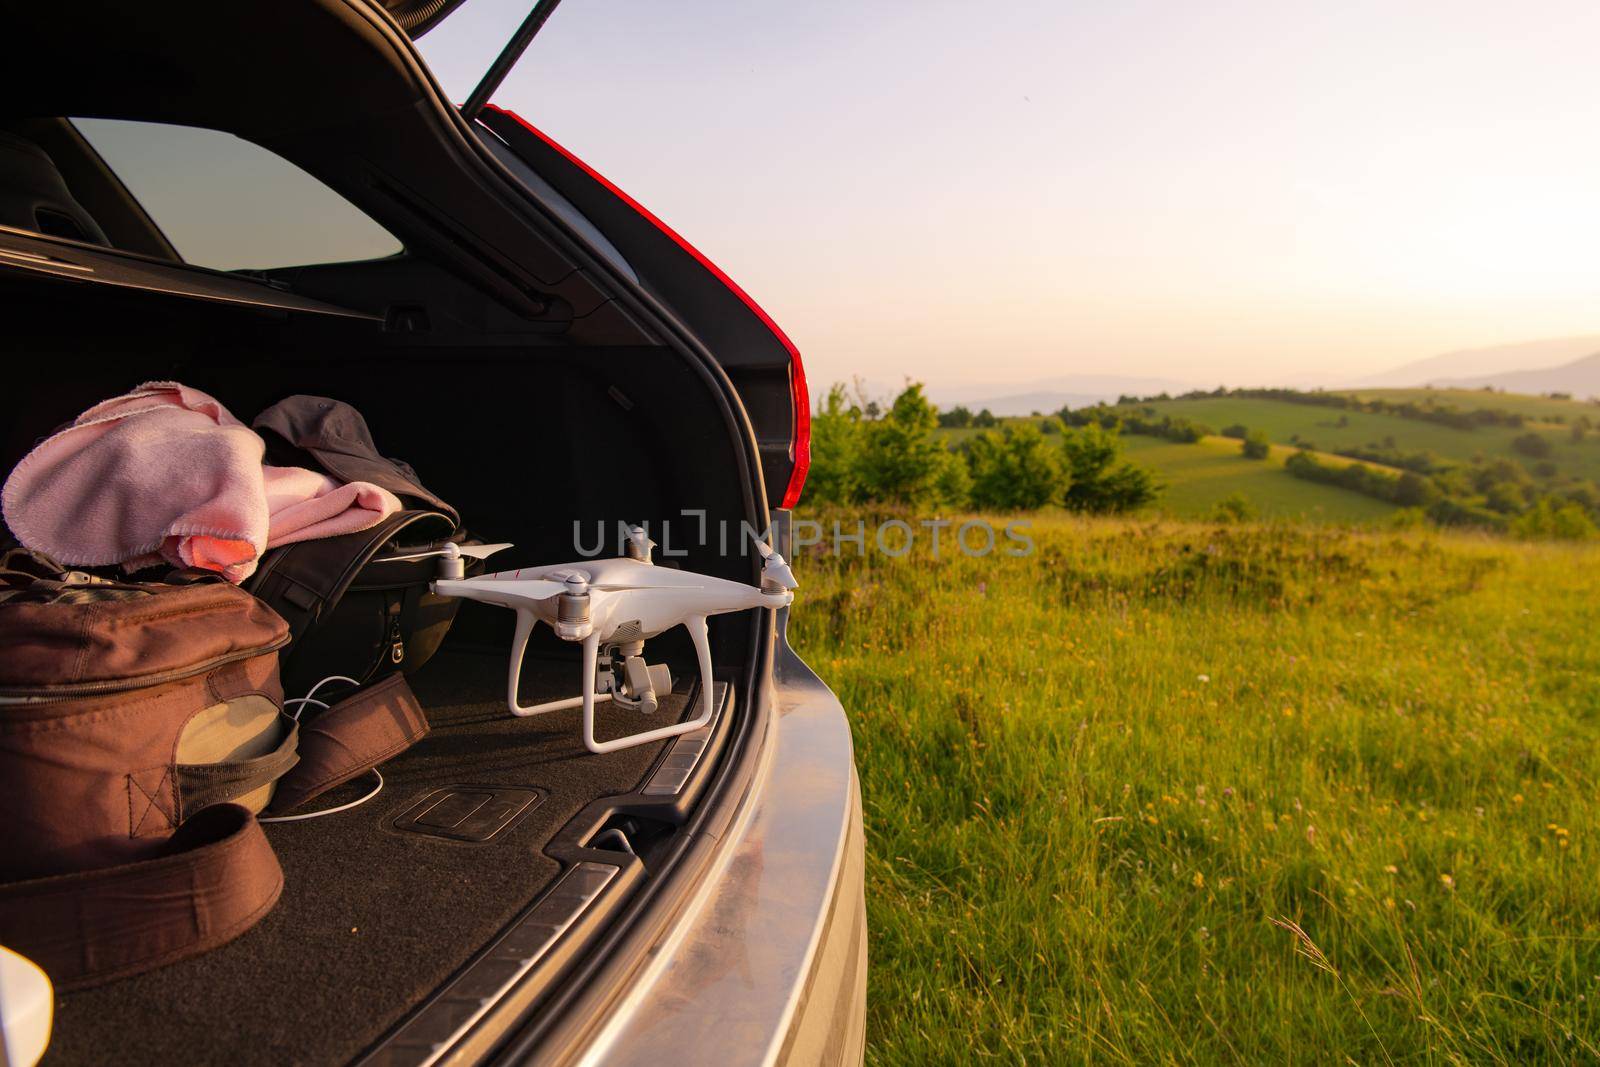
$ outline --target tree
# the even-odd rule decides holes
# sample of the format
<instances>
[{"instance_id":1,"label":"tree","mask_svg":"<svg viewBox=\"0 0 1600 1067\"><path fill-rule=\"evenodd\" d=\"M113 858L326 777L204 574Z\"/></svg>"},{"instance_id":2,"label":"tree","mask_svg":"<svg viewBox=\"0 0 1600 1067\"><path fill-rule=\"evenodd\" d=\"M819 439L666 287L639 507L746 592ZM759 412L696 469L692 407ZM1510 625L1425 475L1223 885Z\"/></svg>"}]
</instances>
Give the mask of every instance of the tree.
<instances>
[{"instance_id":1,"label":"tree","mask_svg":"<svg viewBox=\"0 0 1600 1067\"><path fill-rule=\"evenodd\" d=\"M973 416L972 423L974 427L987 429L995 427L999 421L997 417L991 413L989 409L985 408Z\"/></svg>"},{"instance_id":2,"label":"tree","mask_svg":"<svg viewBox=\"0 0 1600 1067\"><path fill-rule=\"evenodd\" d=\"M1392 493L1393 502L1403 507L1414 508L1426 508L1436 502L1442 494L1432 480L1413 471L1408 470L1401 474L1395 483Z\"/></svg>"},{"instance_id":3,"label":"tree","mask_svg":"<svg viewBox=\"0 0 1600 1067\"><path fill-rule=\"evenodd\" d=\"M1245 458L1256 460L1264 460L1270 455L1271 447L1270 440L1264 431L1257 429L1247 433L1243 440L1241 452Z\"/></svg>"},{"instance_id":4,"label":"tree","mask_svg":"<svg viewBox=\"0 0 1600 1067\"><path fill-rule=\"evenodd\" d=\"M1125 512L1143 506L1155 498L1160 488L1150 471L1126 462L1119 462L1121 448L1118 436L1093 422L1062 436L1066 470L1069 480L1062 502L1070 510L1097 514Z\"/></svg>"},{"instance_id":5,"label":"tree","mask_svg":"<svg viewBox=\"0 0 1600 1067\"><path fill-rule=\"evenodd\" d=\"M1244 440L1247 436L1249 432L1247 427L1242 424L1236 423L1225 427L1220 432L1221 436L1239 440Z\"/></svg>"},{"instance_id":6,"label":"tree","mask_svg":"<svg viewBox=\"0 0 1600 1067\"><path fill-rule=\"evenodd\" d=\"M864 435L861 407L850 403L844 385L835 382L812 418L812 462L806 482L806 500L818 504L846 504L857 500L860 487L860 462Z\"/></svg>"},{"instance_id":7,"label":"tree","mask_svg":"<svg viewBox=\"0 0 1600 1067\"><path fill-rule=\"evenodd\" d=\"M1036 424L1029 422L1007 423L1000 431L989 431L971 440L967 451L971 472L971 500L976 507L1000 510L1034 510L1059 499L1064 487L1065 475L1061 456Z\"/></svg>"},{"instance_id":8,"label":"tree","mask_svg":"<svg viewBox=\"0 0 1600 1067\"><path fill-rule=\"evenodd\" d=\"M934 482L933 501L941 506L964 508L971 501L972 481L967 461L964 456L946 448L941 456Z\"/></svg>"},{"instance_id":9,"label":"tree","mask_svg":"<svg viewBox=\"0 0 1600 1067\"><path fill-rule=\"evenodd\" d=\"M949 428L964 428L972 424L973 415L970 410L964 406L958 405L947 411L938 413L939 426Z\"/></svg>"},{"instance_id":10,"label":"tree","mask_svg":"<svg viewBox=\"0 0 1600 1067\"><path fill-rule=\"evenodd\" d=\"M946 471L949 453L937 436L937 416L934 408L925 397L921 383L911 383L899 394L883 417L864 423L864 438L860 452L858 497L869 500L912 505L938 501L941 493L939 484Z\"/></svg>"}]
</instances>

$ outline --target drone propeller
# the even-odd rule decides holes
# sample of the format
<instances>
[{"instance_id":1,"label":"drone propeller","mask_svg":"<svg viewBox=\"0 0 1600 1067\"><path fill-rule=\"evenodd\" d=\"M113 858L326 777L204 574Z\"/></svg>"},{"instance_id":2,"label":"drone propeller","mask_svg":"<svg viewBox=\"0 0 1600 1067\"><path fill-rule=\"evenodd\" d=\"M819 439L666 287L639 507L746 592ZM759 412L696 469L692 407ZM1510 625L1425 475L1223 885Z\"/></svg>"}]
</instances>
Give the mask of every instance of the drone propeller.
<instances>
[{"instance_id":1,"label":"drone propeller","mask_svg":"<svg viewBox=\"0 0 1600 1067\"><path fill-rule=\"evenodd\" d=\"M430 548L421 551L378 558L373 562L393 562L417 560L439 556L449 559L465 557L476 559L484 559L507 548L513 547L512 543L482 544L459 544L455 542L447 542L442 547Z\"/></svg>"},{"instance_id":2,"label":"drone propeller","mask_svg":"<svg viewBox=\"0 0 1600 1067\"><path fill-rule=\"evenodd\" d=\"M474 579L443 579L435 581L433 585L437 592L447 595L458 596L469 590L503 594L503 602L501 597L491 598L496 602L502 602L511 607L518 601L540 601L559 595L569 593L581 595L585 590L576 584L559 580L500 578L487 576Z\"/></svg>"}]
</instances>

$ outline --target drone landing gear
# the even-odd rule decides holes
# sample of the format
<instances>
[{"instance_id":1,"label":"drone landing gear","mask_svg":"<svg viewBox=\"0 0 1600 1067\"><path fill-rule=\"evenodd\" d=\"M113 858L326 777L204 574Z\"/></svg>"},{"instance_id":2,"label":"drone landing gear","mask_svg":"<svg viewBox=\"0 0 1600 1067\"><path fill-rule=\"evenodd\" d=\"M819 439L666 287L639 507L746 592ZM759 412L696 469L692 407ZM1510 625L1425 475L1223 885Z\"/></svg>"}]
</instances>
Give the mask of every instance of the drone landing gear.
<instances>
[{"instance_id":1,"label":"drone landing gear","mask_svg":"<svg viewBox=\"0 0 1600 1067\"><path fill-rule=\"evenodd\" d=\"M599 635L594 632L582 640L582 668L583 688L581 696L531 705L520 705L517 697L524 651L538 618L533 612L519 610L511 652L508 682L508 707L512 714L525 717L578 707L583 707L583 738L586 748L593 753L611 752L692 732L710 722L714 706L708 629L705 616L690 617L683 622L696 650L701 675L699 715L690 720L605 741L597 740L594 733L594 704L608 700L649 713L656 709L658 692L671 690L670 674L664 666L646 666L642 660L642 641L619 647L618 652L632 652L623 656L623 676L620 685L614 673L608 674L604 689L596 684L599 661Z\"/></svg>"}]
</instances>

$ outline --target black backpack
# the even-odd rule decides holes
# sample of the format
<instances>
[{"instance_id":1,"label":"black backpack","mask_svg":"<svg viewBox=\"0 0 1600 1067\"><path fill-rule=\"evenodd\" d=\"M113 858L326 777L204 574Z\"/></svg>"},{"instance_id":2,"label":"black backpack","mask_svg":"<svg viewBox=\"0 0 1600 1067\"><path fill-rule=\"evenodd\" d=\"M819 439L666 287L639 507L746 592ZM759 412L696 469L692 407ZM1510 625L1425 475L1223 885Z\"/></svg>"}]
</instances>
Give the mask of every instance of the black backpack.
<instances>
[{"instance_id":1,"label":"black backpack","mask_svg":"<svg viewBox=\"0 0 1600 1067\"><path fill-rule=\"evenodd\" d=\"M430 593L428 584L440 574L438 556L399 560L388 557L428 552L450 542L469 543L450 517L432 510L402 510L364 531L281 546L268 552L245 588L272 607L289 623L292 643L279 656L285 694L302 696L321 679L341 674L363 684L397 670L413 672L437 651L455 617L460 601ZM462 559L467 575L483 571L482 560Z\"/></svg>"}]
</instances>

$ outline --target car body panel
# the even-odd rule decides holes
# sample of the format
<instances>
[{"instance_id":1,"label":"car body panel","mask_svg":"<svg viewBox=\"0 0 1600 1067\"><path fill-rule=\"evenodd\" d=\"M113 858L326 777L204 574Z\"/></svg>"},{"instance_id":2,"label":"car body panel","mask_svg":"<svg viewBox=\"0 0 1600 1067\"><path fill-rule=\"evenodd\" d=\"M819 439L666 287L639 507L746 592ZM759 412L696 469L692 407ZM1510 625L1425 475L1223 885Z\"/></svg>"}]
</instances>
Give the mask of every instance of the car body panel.
<instances>
[{"instance_id":1,"label":"car body panel","mask_svg":"<svg viewBox=\"0 0 1600 1067\"><path fill-rule=\"evenodd\" d=\"M794 653L781 646L771 691L773 716L757 778L710 871L679 920L578 1062L650 1065L688 1061L720 1064L859 1063L863 1051L866 983L862 815L848 722L839 700Z\"/></svg>"}]
</instances>

